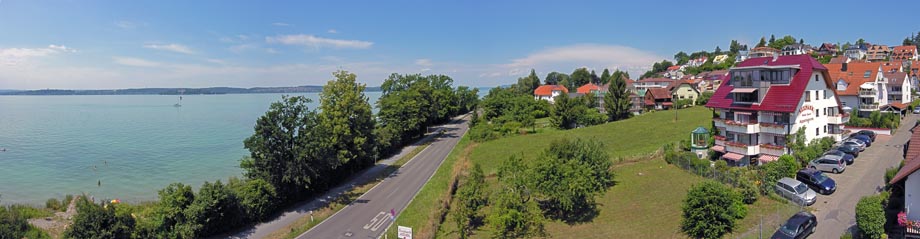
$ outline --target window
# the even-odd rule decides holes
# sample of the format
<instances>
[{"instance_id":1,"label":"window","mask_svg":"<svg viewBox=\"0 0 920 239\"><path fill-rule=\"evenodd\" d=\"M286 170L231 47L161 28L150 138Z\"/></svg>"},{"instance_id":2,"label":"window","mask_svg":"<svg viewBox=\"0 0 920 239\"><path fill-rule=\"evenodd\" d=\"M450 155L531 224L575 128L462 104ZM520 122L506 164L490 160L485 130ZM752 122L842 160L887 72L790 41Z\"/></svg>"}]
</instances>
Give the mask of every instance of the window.
<instances>
[{"instance_id":1,"label":"window","mask_svg":"<svg viewBox=\"0 0 920 239\"><path fill-rule=\"evenodd\" d=\"M866 70L864 74L864 78L869 78L869 77L871 74L871 70Z\"/></svg>"},{"instance_id":2,"label":"window","mask_svg":"<svg viewBox=\"0 0 920 239\"><path fill-rule=\"evenodd\" d=\"M758 102L759 98L758 99L758 94L755 90L755 92L749 93L733 93L737 102L744 102L751 103Z\"/></svg>"},{"instance_id":3,"label":"window","mask_svg":"<svg viewBox=\"0 0 920 239\"><path fill-rule=\"evenodd\" d=\"M816 73L814 76L814 80L817 82L819 79L818 80L818 76Z\"/></svg>"},{"instance_id":4,"label":"window","mask_svg":"<svg viewBox=\"0 0 920 239\"><path fill-rule=\"evenodd\" d=\"M774 145L783 146L787 145L786 144L785 140L785 136L774 136Z\"/></svg>"},{"instance_id":5,"label":"window","mask_svg":"<svg viewBox=\"0 0 920 239\"><path fill-rule=\"evenodd\" d=\"M811 101L811 97L810 93L811 93L810 91L806 91L805 94L805 102L809 102Z\"/></svg>"},{"instance_id":6,"label":"window","mask_svg":"<svg viewBox=\"0 0 920 239\"><path fill-rule=\"evenodd\" d=\"M820 128L816 128L816 132L815 136L818 136L820 133Z\"/></svg>"},{"instance_id":7,"label":"window","mask_svg":"<svg viewBox=\"0 0 920 239\"><path fill-rule=\"evenodd\" d=\"M824 133L827 133L828 126L826 125L824 125Z\"/></svg>"},{"instance_id":8,"label":"window","mask_svg":"<svg viewBox=\"0 0 920 239\"><path fill-rule=\"evenodd\" d=\"M785 113L782 113L774 115L774 122L778 124L788 124L789 122L789 114Z\"/></svg>"}]
</instances>

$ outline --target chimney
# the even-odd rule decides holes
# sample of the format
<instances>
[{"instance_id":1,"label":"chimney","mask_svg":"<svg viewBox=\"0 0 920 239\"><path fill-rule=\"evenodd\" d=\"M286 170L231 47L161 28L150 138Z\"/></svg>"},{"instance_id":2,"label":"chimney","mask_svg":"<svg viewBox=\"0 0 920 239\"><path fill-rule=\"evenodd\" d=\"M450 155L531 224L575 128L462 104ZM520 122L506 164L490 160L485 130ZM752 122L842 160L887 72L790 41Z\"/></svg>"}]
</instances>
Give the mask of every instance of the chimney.
<instances>
[{"instance_id":1,"label":"chimney","mask_svg":"<svg viewBox=\"0 0 920 239\"><path fill-rule=\"evenodd\" d=\"M843 62L845 63L842 63L841 71L845 72L847 71L847 67L848 63L847 62Z\"/></svg>"}]
</instances>

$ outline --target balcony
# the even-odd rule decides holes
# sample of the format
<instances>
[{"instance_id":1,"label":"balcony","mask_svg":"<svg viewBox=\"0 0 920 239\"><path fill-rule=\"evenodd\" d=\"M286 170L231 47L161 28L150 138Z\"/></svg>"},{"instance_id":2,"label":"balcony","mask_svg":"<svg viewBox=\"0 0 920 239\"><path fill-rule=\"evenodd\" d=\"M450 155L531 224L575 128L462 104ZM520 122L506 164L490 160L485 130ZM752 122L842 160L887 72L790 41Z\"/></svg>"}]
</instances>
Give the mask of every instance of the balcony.
<instances>
[{"instance_id":1,"label":"balcony","mask_svg":"<svg viewBox=\"0 0 920 239\"><path fill-rule=\"evenodd\" d=\"M784 146L782 146L770 144L761 144L759 149L760 153L778 156L781 156L787 153Z\"/></svg>"},{"instance_id":2,"label":"balcony","mask_svg":"<svg viewBox=\"0 0 920 239\"><path fill-rule=\"evenodd\" d=\"M773 123L764 122L760 123L760 131L762 132L783 135L787 134L789 129L789 125L785 123Z\"/></svg>"},{"instance_id":3,"label":"balcony","mask_svg":"<svg viewBox=\"0 0 920 239\"><path fill-rule=\"evenodd\" d=\"M720 128L722 128L726 126L725 123L725 119L715 117L711 120L713 120L715 127Z\"/></svg>"},{"instance_id":4,"label":"balcony","mask_svg":"<svg viewBox=\"0 0 920 239\"><path fill-rule=\"evenodd\" d=\"M726 152L732 152L744 155L755 155L760 154L760 149L759 145L749 145L737 142L726 142L725 148L726 147Z\"/></svg>"},{"instance_id":5,"label":"balcony","mask_svg":"<svg viewBox=\"0 0 920 239\"><path fill-rule=\"evenodd\" d=\"M879 109L879 104L877 103L860 103L859 108L860 111L878 111Z\"/></svg>"},{"instance_id":6,"label":"balcony","mask_svg":"<svg viewBox=\"0 0 920 239\"><path fill-rule=\"evenodd\" d=\"M849 115L845 114L839 114L837 115L829 115L828 118L828 123L831 124L845 124L849 119Z\"/></svg>"},{"instance_id":7,"label":"balcony","mask_svg":"<svg viewBox=\"0 0 920 239\"><path fill-rule=\"evenodd\" d=\"M877 96L877 92L874 90L859 90L859 97L871 98L875 98Z\"/></svg>"},{"instance_id":8,"label":"balcony","mask_svg":"<svg viewBox=\"0 0 920 239\"><path fill-rule=\"evenodd\" d=\"M726 131L748 134L760 133L760 126L757 121L742 122L726 120L724 123ZM718 123L717 126L718 128Z\"/></svg>"}]
</instances>

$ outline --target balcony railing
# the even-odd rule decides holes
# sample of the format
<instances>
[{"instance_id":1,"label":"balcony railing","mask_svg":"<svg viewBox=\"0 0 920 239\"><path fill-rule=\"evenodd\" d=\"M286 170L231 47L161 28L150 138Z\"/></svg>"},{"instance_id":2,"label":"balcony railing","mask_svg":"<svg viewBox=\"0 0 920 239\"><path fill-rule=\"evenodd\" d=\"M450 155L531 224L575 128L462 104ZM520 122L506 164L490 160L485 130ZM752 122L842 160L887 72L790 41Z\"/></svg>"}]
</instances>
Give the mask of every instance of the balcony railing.
<instances>
[{"instance_id":1,"label":"balcony railing","mask_svg":"<svg viewBox=\"0 0 920 239\"><path fill-rule=\"evenodd\" d=\"M828 118L828 123L833 124L843 124L849 121L849 115L843 114L839 114L837 115L829 115Z\"/></svg>"},{"instance_id":2,"label":"balcony railing","mask_svg":"<svg viewBox=\"0 0 920 239\"><path fill-rule=\"evenodd\" d=\"M859 106L859 110L862 111L878 111L879 107L879 104L877 103L861 103Z\"/></svg>"},{"instance_id":3,"label":"balcony railing","mask_svg":"<svg viewBox=\"0 0 920 239\"><path fill-rule=\"evenodd\" d=\"M767 122L761 122L760 125L760 131L763 132L769 133L778 134L782 135L788 133L789 125L785 123Z\"/></svg>"},{"instance_id":4,"label":"balcony railing","mask_svg":"<svg viewBox=\"0 0 920 239\"><path fill-rule=\"evenodd\" d=\"M731 152L732 152L744 155L756 155L760 153L760 149L759 145L749 145L737 142L726 142L726 151Z\"/></svg>"},{"instance_id":5,"label":"balcony railing","mask_svg":"<svg viewBox=\"0 0 920 239\"><path fill-rule=\"evenodd\" d=\"M749 134L756 133L760 133L760 124L756 121L743 122L726 120L724 123L727 131L743 133ZM718 123L717 126L718 128Z\"/></svg>"},{"instance_id":6,"label":"balcony railing","mask_svg":"<svg viewBox=\"0 0 920 239\"><path fill-rule=\"evenodd\" d=\"M875 90L860 90L859 92L859 96L862 97L876 97L877 93Z\"/></svg>"},{"instance_id":7,"label":"balcony railing","mask_svg":"<svg viewBox=\"0 0 920 239\"><path fill-rule=\"evenodd\" d=\"M780 156L786 154L784 146L769 144L761 144L759 149L760 153L773 155Z\"/></svg>"}]
</instances>

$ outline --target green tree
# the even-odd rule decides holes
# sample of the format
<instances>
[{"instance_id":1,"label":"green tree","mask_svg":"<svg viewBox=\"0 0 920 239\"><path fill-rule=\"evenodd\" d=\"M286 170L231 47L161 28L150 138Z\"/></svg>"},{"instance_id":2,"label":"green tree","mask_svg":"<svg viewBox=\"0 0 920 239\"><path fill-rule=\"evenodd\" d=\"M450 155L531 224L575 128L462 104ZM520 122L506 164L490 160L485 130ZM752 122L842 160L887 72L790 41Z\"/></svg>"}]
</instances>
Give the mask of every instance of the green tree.
<instances>
[{"instance_id":1,"label":"green tree","mask_svg":"<svg viewBox=\"0 0 920 239\"><path fill-rule=\"evenodd\" d=\"M775 41L775 37L772 33L771 36L771 37L768 42L769 44L773 44Z\"/></svg>"},{"instance_id":2,"label":"green tree","mask_svg":"<svg viewBox=\"0 0 920 239\"><path fill-rule=\"evenodd\" d=\"M600 77L600 84L608 84L610 79L611 74L610 74L609 70L605 68Z\"/></svg>"},{"instance_id":3,"label":"green tree","mask_svg":"<svg viewBox=\"0 0 920 239\"><path fill-rule=\"evenodd\" d=\"M796 39L789 35L787 35L782 38L771 42L768 46L777 49L781 49L787 45L791 45L796 43Z\"/></svg>"},{"instance_id":4,"label":"green tree","mask_svg":"<svg viewBox=\"0 0 920 239\"><path fill-rule=\"evenodd\" d=\"M190 186L179 183L172 183L162 190L158 191L159 199L151 214L146 220L142 220L138 222L137 227L136 237L141 238L193 238L195 235L193 228L198 228L191 220L186 217L185 210L195 201L195 196Z\"/></svg>"},{"instance_id":5,"label":"green tree","mask_svg":"<svg viewBox=\"0 0 920 239\"><path fill-rule=\"evenodd\" d=\"M500 186L503 190L499 191L490 202L495 202L492 206L492 210L487 219L488 224L492 230L493 233L492 238L514 238L537 237L545 234L543 224L544 219L536 202L529 195L527 174L528 167L524 165L520 157L513 156L501 164L498 170L498 179Z\"/></svg>"},{"instance_id":6,"label":"green tree","mask_svg":"<svg viewBox=\"0 0 920 239\"><path fill-rule=\"evenodd\" d=\"M613 183L613 174L610 170L612 163L601 142L577 139L575 140L563 140L553 141L534 166L529 181L533 183L533 188L541 197L544 205L548 205L548 210L554 217L569 221L586 221L585 215L593 215L587 211L595 210L595 197L604 193Z\"/></svg>"},{"instance_id":7,"label":"green tree","mask_svg":"<svg viewBox=\"0 0 920 239\"><path fill-rule=\"evenodd\" d=\"M130 238L134 227L135 221L130 215L121 215L116 213L116 209L117 205L111 204L105 207L92 203L84 196L77 200L76 204L77 214L74 216L72 225L65 231L63 237L68 238L93 239L107 239Z\"/></svg>"},{"instance_id":8,"label":"green tree","mask_svg":"<svg viewBox=\"0 0 920 239\"><path fill-rule=\"evenodd\" d=\"M742 50L744 50L743 46L736 40L731 40L730 47L730 49L729 50L731 54L736 54L740 52Z\"/></svg>"},{"instance_id":9,"label":"green tree","mask_svg":"<svg viewBox=\"0 0 920 239\"><path fill-rule=\"evenodd\" d=\"M308 191L320 188L317 182L324 173L338 165L329 155L323 142L326 136L323 131L325 128L319 126L315 111L309 109L306 105L310 100L302 96L289 97L285 95L281 101L272 103L268 111L256 121L255 133L244 141L244 145L250 152L250 157L243 159L240 164L248 178L255 179L263 179L269 183L280 193L283 199L290 199L290 196L299 196Z\"/></svg>"},{"instance_id":10,"label":"green tree","mask_svg":"<svg viewBox=\"0 0 920 239\"><path fill-rule=\"evenodd\" d=\"M184 212L185 217L189 220L195 238L212 235L232 229L242 224L243 214L243 210L239 203L239 200L233 192L218 180L214 183L205 182L199 190L199 192L192 203Z\"/></svg>"},{"instance_id":11,"label":"green tree","mask_svg":"<svg viewBox=\"0 0 920 239\"><path fill-rule=\"evenodd\" d=\"M522 94L527 95L533 94L535 89L540 86L540 79L536 74L534 69L532 69L529 75L525 77L518 78L518 82L513 87L518 94Z\"/></svg>"},{"instance_id":12,"label":"green tree","mask_svg":"<svg viewBox=\"0 0 920 239\"><path fill-rule=\"evenodd\" d=\"M323 87L323 91L320 95L320 112L317 116L320 128L328 129L325 136L328 140L326 147L332 151L339 164L349 164L353 166L350 172L356 172L364 167L373 165L375 153L374 149L375 141L373 130L375 124L368 98L364 94L365 85L356 82L356 74L341 70L334 73L335 79L330 81Z\"/></svg>"},{"instance_id":13,"label":"green tree","mask_svg":"<svg viewBox=\"0 0 920 239\"><path fill-rule=\"evenodd\" d=\"M277 200L277 193L272 185L262 179L240 180L234 177L229 180L228 185L239 200L240 205L243 209L245 216L250 219L256 221L263 219L276 209Z\"/></svg>"},{"instance_id":14,"label":"green tree","mask_svg":"<svg viewBox=\"0 0 920 239\"><path fill-rule=\"evenodd\" d=\"M683 220L681 222L681 230L690 237L695 238L720 238L727 233L731 232L736 225L737 220L744 218L746 214L746 209L742 201L742 196L723 184L713 181L707 180L700 184L693 186L688 192L683 204L682 209Z\"/></svg>"},{"instance_id":15,"label":"green tree","mask_svg":"<svg viewBox=\"0 0 920 239\"><path fill-rule=\"evenodd\" d=\"M45 238L49 237L37 229L31 228L25 216L7 206L0 206L0 238Z\"/></svg>"},{"instance_id":16,"label":"green tree","mask_svg":"<svg viewBox=\"0 0 920 239\"><path fill-rule=\"evenodd\" d=\"M686 53L682 51L680 51L674 55L674 61L675 61L677 65L681 65L685 64L689 61L691 57Z\"/></svg>"},{"instance_id":17,"label":"green tree","mask_svg":"<svg viewBox=\"0 0 920 239\"><path fill-rule=\"evenodd\" d=\"M581 67L583 68L577 68L571 75L571 80L570 85L566 85L567 88L572 89L582 86L592 81L592 78L590 72L586 69L588 68Z\"/></svg>"},{"instance_id":18,"label":"green tree","mask_svg":"<svg viewBox=\"0 0 920 239\"><path fill-rule=\"evenodd\" d=\"M571 98L566 94L561 94L555 98L553 107L551 113L551 121L554 126L561 129L571 129L576 127L579 117L583 114L586 109L585 105L580 100Z\"/></svg>"},{"instance_id":19,"label":"green tree","mask_svg":"<svg viewBox=\"0 0 920 239\"><path fill-rule=\"evenodd\" d=\"M622 74L617 74L615 73L611 80L607 90L608 91L606 95L604 95L604 105L609 121L615 121L625 119L630 117L629 109L631 108L632 104L630 97L630 93L626 85L625 79Z\"/></svg>"},{"instance_id":20,"label":"green tree","mask_svg":"<svg viewBox=\"0 0 920 239\"><path fill-rule=\"evenodd\" d=\"M546 86L547 85L563 85L559 83L565 80L567 80L571 77L568 77L570 76L563 73L555 72L551 72L547 74L548 75L544 78Z\"/></svg>"},{"instance_id":21,"label":"green tree","mask_svg":"<svg viewBox=\"0 0 920 239\"><path fill-rule=\"evenodd\" d=\"M860 230L865 238L876 239L882 238L885 234L884 225L886 221L882 198L878 195L871 196L862 197L858 202L855 209L857 226Z\"/></svg>"},{"instance_id":22,"label":"green tree","mask_svg":"<svg viewBox=\"0 0 920 239\"><path fill-rule=\"evenodd\" d=\"M767 42L766 42L764 37L763 36L760 40L760 42L755 46L757 47L761 47L766 46Z\"/></svg>"},{"instance_id":23,"label":"green tree","mask_svg":"<svg viewBox=\"0 0 920 239\"><path fill-rule=\"evenodd\" d=\"M456 193L457 205L456 213L453 214L455 223L456 223L461 238L467 238L472 231L476 227L481 224L482 218L479 211L488 203L487 191L484 174L479 164L474 164L473 168L466 180L464 184L460 186Z\"/></svg>"}]
</instances>

